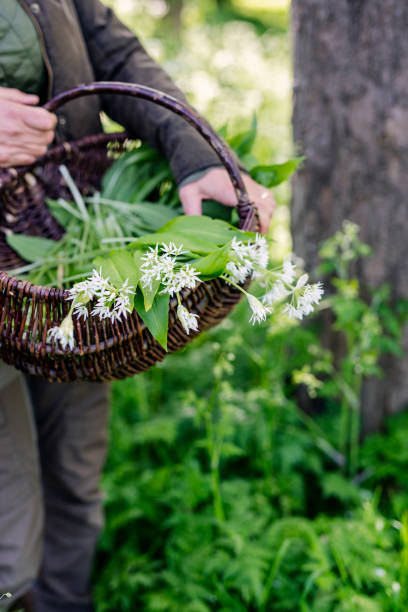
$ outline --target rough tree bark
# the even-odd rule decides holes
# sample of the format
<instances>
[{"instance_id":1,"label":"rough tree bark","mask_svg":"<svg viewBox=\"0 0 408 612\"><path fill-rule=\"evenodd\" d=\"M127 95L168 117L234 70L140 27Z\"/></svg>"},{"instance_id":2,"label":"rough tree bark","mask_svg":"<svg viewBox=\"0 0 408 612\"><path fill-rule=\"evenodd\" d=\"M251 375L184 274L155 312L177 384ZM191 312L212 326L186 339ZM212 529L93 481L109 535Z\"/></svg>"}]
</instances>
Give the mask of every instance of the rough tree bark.
<instances>
[{"instance_id":1,"label":"rough tree bark","mask_svg":"<svg viewBox=\"0 0 408 612\"><path fill-rule=\"evenodd\" d=\"M292 16L294 44L294 103L293 124L295 141L307 159L294 182L292 206L292 228L295 252L304 258L309 269L316 265L318 245L340 228L343 219L351 219L360 225L362 239L373 247L375 255L362 261L359 273L362 283L373 286L391 282L395 298L408 296L408 266L405 261L408 239L408 1L401 0L292 0ZM402 410L408 403L408 355L403 361L388 357L382 364L386 373L385 380L367 380L362 394L363 416L366 431L378 428L386 415ZM408 349L408 333L405 333L404 347Z\"/></svg>"}]
</instances>

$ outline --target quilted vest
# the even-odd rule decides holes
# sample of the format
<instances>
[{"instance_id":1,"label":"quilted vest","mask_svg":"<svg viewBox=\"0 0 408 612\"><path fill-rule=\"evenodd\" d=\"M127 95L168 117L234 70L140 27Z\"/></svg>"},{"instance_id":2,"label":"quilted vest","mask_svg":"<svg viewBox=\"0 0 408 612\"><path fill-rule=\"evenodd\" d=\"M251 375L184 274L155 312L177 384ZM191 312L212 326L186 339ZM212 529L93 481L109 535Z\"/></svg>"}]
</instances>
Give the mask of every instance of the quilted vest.
<instances>
[{"instance_id":1,"label":"quilted vest","mask_svg":"<svg viewBox=\"0 0 408 612\"><path fill-rule=\"evenodd\" d=\"M16 0L1 0L0 5L0 86L18 89L27 93L35 93L42 97L46 94L47 75L41 49L40 41L33 22L28 14Z\"/></svg>"}]
</instances>

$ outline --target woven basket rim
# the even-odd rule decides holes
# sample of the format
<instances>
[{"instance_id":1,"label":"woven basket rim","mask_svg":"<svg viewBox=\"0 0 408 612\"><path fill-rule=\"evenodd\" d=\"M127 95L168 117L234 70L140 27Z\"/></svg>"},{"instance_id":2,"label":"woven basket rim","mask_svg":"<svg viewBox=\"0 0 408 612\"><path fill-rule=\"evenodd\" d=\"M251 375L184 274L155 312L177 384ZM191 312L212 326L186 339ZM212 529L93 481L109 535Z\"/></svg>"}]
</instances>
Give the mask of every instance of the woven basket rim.
<instances>
[{"instance_id":1,"label":"woven basket rim","mask_svg":"<svg viewBox=\"0 0 408 612\"><path fill-rule=\"evenodd\" d=\"M0 347L2 359L25 372L58 381L87 380L96 381L120 379L145 370L164 358L166 353L135 310L119 321L101 320L92 316L85 322L82 317L73 317L76 344L72 350L61 349L56 341L47 342L48 331L68 314L69 289L37 285L28 280L19 279L12 275L18 258L8 257L6 248L4 265L8 271L0 270L0 295L2 306L0 317ZM56 180L60 163L80 169L74 176L81 191L99 187L103 169L109 166L108 143L118 143L118 150L124 150L123 140L140 140L125 132L95 134L53 146L32 165L0 170L0 195L10 207L10 218L14 221L14 212L21 198L24 205L14 227L22 234L38 233L29 222L38 223L37 228L46 227L45 234L57 241L63 228L54 227L44 211L46 195L54 193L52 187L55 182L56 195L64 184L60 177ZM138 84L100 82L82 85L60 94L46 104L52 113L61 105L77 97L99 93L117 93L141 98L166 107L191 123L213 149L228 172L237 197L237 206L241 229L256 231L260 227L256 206L250 201L238 166L226 144L194 109L166 94ZM182 299L191 311L199 313L202 323L201 329L188 335L178 321L176 313L177 300L171 297L169 308L169 352L176 351L201 332L219 323L242 297L242 293L222 279L216 278L199 284L195 288L182 290ZM87 152L93 160L95 175L87 161ZM84 163L82 175L79 163ZM248 277L244 287L251 281ZM10 222L5 218L5 227Z\"/></svg>"},{"instance_id":2,"label":"woven basket rim","mask_svg":"<svg viewBox=\"0 0 408 612\"><path fill-rule=\"evenodd\" d=\"M140 140L131 136L126 132L115 132L113 133L102 133L73 141L59 144L51 148L32 165L9 169L6 176L2 176L0 180L0 190L12 189L28 174L35 174L36 169L44 166L49 162L54 164L61 158L77 150L83 152L89 150L96 146L107 145L112 142L122 143L127 140L132 141ZM18 297L19 299L30 298L35 302L47 298L51 301L63 300L65 302L70 295L69 289L64 289L42 285L37 285L28 280L20 279L12 275L12 271L8 272L0 269L0 290L4 289L10 295ZM118 329L124 322L113 322L112 326L118 330L115 335L91 344L82 346L76 345L69 353L74 357L94 354L96 350L102 351L131 340L138 335L138 327L142 330L146 329L145 323L135 310L127 315L126 320L137 317L137 325L131 325L127 332L123 329ZM32 345L25 344L24 338L16 343L16 348L22 347L31 354L50 357L54 356L58 357L67 356L66 351L62 349L54 342L45 344L40 341ZM187 300L196 291L192 289L184 289L181 294L183 300ZM177 299L174 297L170 299L169 311L177 309ZM81 324L80 319L74 316L74 327ZM216 279L217 284L224 285L227 284L220 279ZM207 286L212 285L213 281L201 281Z\"/></svg>"}]
</instances>

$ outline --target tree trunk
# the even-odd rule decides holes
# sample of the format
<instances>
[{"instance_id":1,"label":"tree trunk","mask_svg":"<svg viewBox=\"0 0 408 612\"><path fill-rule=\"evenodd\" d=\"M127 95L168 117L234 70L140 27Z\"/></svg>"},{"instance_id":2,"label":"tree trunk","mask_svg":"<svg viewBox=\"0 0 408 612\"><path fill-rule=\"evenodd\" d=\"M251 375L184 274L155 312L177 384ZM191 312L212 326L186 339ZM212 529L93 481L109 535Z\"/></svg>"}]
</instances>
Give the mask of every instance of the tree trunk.
<instances>
[{"instance_id":1,"label":"tree trunk","mask_svg":"<svg viewBox=\"0 0 408 612\"><path fill-rule=\"evenodd\" d=\"M180 32L182 25L181 19L181 15L184 5L184 0L172 0L168 3L169 9L167 15L167 17L170 21L173 27L176 32Z\"/></svg>"},{"instance_id":2,"label":"tree trunk","mask_svg":"<svg viewBox=\"0 0 408 612\"><path fill-rule=\"evenodd\" d=\"M394 298L408 298L408 267L405 263L405 252L408 240L408 1L398 0L292 0L294 47L294 111L293 116L294 138L306 160L294 183L292 206L292 229L295 253L304 258L309 270L316 265L319 244L341 227L343 219L351 219L360 225L360 237L373 247L373 255L363 260L358 270L362 285L378 286L384 283L391 283ZM378 428L386 415L402 410L408 404L408 357L402 360L387 357L382 364L386 374L383 380L366 380L362 396L363 418L366 431ZM404 347L408 349L408 332L404 339Z\"/></svg>"}]
</instances>

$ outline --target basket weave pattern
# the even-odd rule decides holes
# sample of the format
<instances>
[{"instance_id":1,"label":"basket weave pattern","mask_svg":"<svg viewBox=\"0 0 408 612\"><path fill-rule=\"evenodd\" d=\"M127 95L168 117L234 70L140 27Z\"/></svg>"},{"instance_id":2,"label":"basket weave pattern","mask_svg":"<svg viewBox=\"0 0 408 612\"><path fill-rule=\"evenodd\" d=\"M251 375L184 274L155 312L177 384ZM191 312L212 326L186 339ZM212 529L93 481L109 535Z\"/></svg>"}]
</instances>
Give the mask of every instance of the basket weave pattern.
<instances>
[{"instance_id":1,"label":"basket weave pattern","mask_svg":"<svg viewBox=\"0 0 408 612\"><path fill-rule=\"evenodd\" d=\"M165 357L167 353L153 337L135 311L121 321L100 320L94 317L74 319L76 346L71 352L62 351L57 344L47 342L48 330L61 322L69 309L66 290L36 286L29 282L16 279L3 271L0 276L0 358L28 374L41 376L51 381L67 382L76 380L103 381L122 379L147 369ZM107 151L107 143L115 143L115 150L121 150L127 134L112 135L100 134L54 147L30 167L4 170L0 174L0 260L0 270L9 270L25 262L6 244L4 230L56 239L62 236L63 230L51 214L45 202L46 198L71 198L58 169L60 163L66 166L82 193L87 194L99 188L102 176L112 162ZM200 331L210 328L220 322L240 299L241 293L223 281L214 279L182 293L182 300L191 312L198 314ZM238 210L241 218L241 226L249 230L257 230L257 215L248 200L236 166L232 178L239 200ZM174 297L170 302L169 319L168 352L173 352L185 346L196 334L187 335L176 316L177 301ZM115 85L124 88L124 84L91 84L63 94L52 107L53 100L47 106L52 110L68 99L91 93L100 85L100 90L115 92ZM164 105L169 107L169 100L178 114L192 113L195 121L203 121L192 110L167 96ZM120 92L140 96L140 91L149 93L145 97L151 100L160 93L133 84L131 91Z\"/></svg>"}]
</instances>

